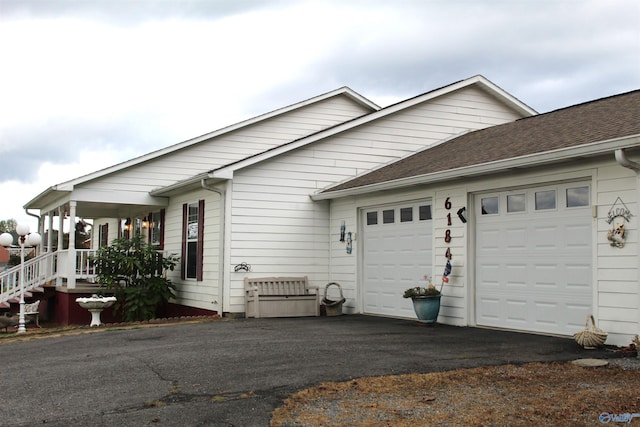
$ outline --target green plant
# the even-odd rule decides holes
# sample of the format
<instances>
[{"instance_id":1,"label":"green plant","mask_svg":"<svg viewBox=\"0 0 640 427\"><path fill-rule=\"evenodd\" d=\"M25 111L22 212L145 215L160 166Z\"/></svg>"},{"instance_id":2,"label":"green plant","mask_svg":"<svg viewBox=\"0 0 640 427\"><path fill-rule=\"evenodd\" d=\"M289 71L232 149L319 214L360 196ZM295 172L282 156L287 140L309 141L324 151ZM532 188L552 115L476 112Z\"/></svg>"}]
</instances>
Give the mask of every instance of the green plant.
<instances>
[{"instance_id":1,"label":"green plant","mask_svg":"<svg viewBox=\"0 0 640 427\"><path fill-rule=\"evenodd\" d=\"M98 282L107 288L114 290L118 300L114 307L122 313L123 320L128 322L146 320L154 318L159 307L175 297L175 286L167 277L167 271L175 268L179 259L175 254L166 255L158 251L152 246L144 242L142 235L137 235L130 239L115 239L110 246L101 247L92 260L96 270Z\"/></svg>"},{"instance_id":2,"label":"green plant","mask_svg":"<svg viewBox=\"0 0 640 427\"><path fill-rule=\"evenodd\" d=\"M425 286L418 286L406 289L403 294L403 298L410 298L428 296L437 296L441 294L441 290L439 290L432 284L431 279L428 274L425 274L421 280L425 282Z\"/></svg>"}]
</instances>

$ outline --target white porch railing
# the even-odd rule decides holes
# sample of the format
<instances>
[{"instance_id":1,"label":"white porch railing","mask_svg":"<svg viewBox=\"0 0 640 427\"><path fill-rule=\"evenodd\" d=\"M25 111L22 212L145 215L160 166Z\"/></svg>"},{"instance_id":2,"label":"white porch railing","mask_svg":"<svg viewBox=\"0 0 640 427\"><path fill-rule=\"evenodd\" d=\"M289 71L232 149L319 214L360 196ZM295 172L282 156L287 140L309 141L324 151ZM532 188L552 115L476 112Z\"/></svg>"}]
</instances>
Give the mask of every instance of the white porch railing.
<instances>
[{"instance_id":1,"label":"white porch railing","mask_svg":"<svg viewBox=\"0 0 640 427\"><path fill-rule=\"evenodd\" d=\"M95 272L93 267L90 262L92 257L96 255L97 250L89 249L76 249L75 272L76 279L90 280L95 278ZM60 270L58 276L63 278L68 279L68 272L71 270L68 268L69 256L69 250L62 250L58 251L60 259Z\"/></svg>"},{"instance_id":2,"label":"white porch railing","mask_svg":"<svg viewBox=\"0 0 640 427\"><path fill-rule=\"evenodd\" d=\"M55 277L57 253L45 253L24 262L24 290L27 292L34 288L41 286ZM19 264L6 270L0 274L0 303L6 302L10 299L20 297L20 273L22 269Z\"/></svg>"},{"instance_id":3,"label":"white porch railing","mask_svg":"<svg viewBox=\"0 0 640 427\"><path fill-rule=\"evenodd\" d=\"M68 279L69 273L68 265L69 259L69 250L61 250L63 251L49 252L40 255L24 262L24 291L28 292L33 289L40 287L47 283L55 281L58 277ZM6 270L0 273L0 303L4 303L13 298L19 298L20 294L20 278L21 266L17 265ZM85 249L76 249L75 272L76 279L91 280L95 278L95 273L91 264L90 259L96 252L95 250Z\"/></svg>"}]
</instances>

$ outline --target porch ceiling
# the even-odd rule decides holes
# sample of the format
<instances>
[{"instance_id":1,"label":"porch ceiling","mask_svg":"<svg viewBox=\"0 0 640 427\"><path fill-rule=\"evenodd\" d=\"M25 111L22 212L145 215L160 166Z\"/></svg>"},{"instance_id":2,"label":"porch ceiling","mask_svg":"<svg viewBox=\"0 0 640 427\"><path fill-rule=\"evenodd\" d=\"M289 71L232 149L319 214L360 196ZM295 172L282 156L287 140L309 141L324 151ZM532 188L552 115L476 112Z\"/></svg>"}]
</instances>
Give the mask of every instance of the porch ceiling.
<instances>
[{"instance_id":1,"label":"porch ceiling","mask_svg":"<svg viewBox=\"0 0 640 427\"><path fill-rule=\"evenodd\" d=\"M76 216L78 217L91 219L98 218L116 218L141 217L146 216L149 212L156 211L160 208L156 205L144 205L122 204L110 203L86 202L78 201L76 208Z\"/></svg>"}]
</instances>

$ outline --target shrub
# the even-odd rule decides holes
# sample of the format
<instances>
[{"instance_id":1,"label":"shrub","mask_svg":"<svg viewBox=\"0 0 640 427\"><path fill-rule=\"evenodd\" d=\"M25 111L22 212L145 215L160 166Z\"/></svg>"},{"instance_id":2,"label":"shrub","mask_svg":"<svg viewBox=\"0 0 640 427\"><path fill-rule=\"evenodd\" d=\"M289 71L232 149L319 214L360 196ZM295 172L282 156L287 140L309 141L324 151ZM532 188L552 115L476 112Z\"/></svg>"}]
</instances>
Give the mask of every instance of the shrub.
<instances>
[{"instance_id":1,"label":"shrub","mask_svg":"<svg viewBox=\"0 0 640 427\"><path fill-rule=\"evenodd\" d=\"M121 312L123 320L128 322L155 319L157 309L174 297L175 286L167 277L167 271L175 268L179 259L175 254L166 255L158 251L152 246L144 242L141 234L129 239L115 239L110 246L101 247L93 259L98 281L103 287L114 290L117 300L114 309Z\"/></svg>"}]
</instances>

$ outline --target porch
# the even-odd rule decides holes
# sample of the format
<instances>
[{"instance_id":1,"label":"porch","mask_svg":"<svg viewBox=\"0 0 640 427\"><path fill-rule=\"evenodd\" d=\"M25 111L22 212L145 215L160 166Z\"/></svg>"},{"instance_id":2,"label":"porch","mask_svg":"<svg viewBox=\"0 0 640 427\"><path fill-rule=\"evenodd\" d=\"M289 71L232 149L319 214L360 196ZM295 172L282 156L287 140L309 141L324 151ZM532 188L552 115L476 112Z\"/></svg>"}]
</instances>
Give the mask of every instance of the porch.
<instances>
[{"instance_id":1,"label":"porch","mask_svg":"<svg viewBox=\"0 0 640 427\"><path fill-rule=\"evenodd\" d=\"M76 302L76 298L87 297L97 293L104 295L113 295L112 291L104 288L97 283L95 271L91 260L97 251L93 249L77 249L43 253L24 262L24 295L25 303L40 301L39 310L41 322L57 325L89 324L91 316L87 310L80 307ZM0 315L18 312L20 299L20 278L21 266L17 265L0 273ZM209 316L216 313L207 310L170 303L157 314L162 318L186 316ZM104 310L101 317L104 323L118 323L122 320L112 307Z\"/></svg>"},{"instance_id":2,"label":"porch","mask_svg":"<svg viewBox=\"0 0 640 427\"><path fill-rule=\"evenodd\" d=\"M75 301L77 297L89 296L96 293L109 294L108 290L102 288L96 282L96 276L90 260L96 251L89 249L77 249L72 251L64 250L42 253L31 259L25 261L23 268L19 265L10 268L0 273L0 312L9 313L18 312L21 292L20 283L20 273L24 270L24 299L26 303L40 302L39 309L41 321L62 325L86 323L90 316L87 311L79 307ZM117 317L113 315L112 310L105 310L104 316L105 322L111 322L118 321Z\"/></svg>"}]
</instances>

